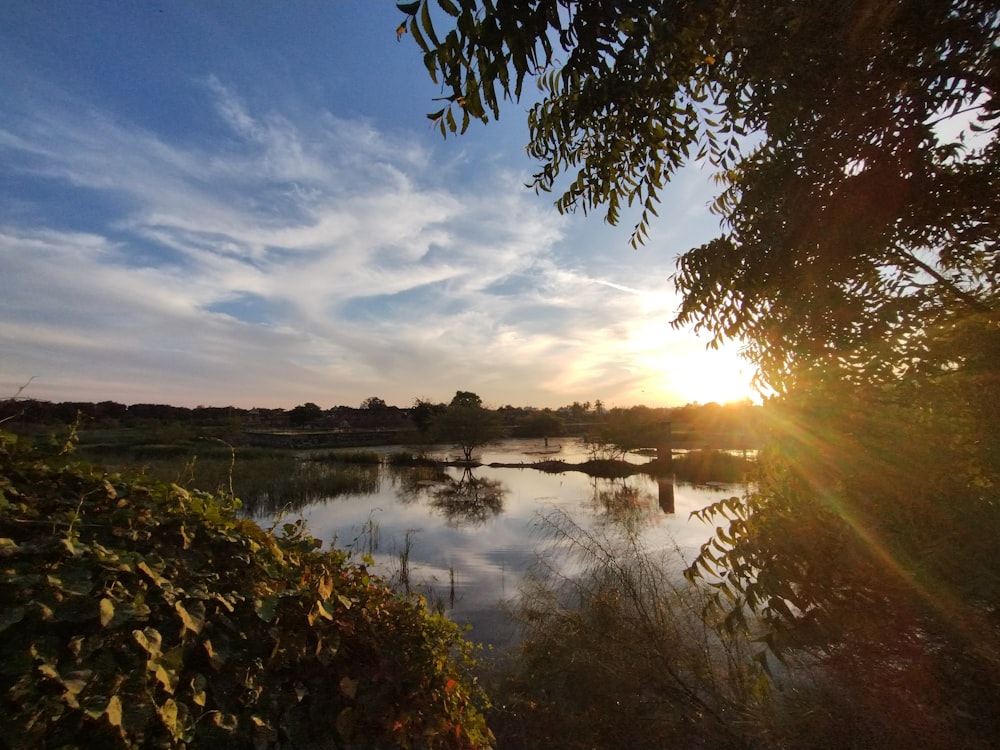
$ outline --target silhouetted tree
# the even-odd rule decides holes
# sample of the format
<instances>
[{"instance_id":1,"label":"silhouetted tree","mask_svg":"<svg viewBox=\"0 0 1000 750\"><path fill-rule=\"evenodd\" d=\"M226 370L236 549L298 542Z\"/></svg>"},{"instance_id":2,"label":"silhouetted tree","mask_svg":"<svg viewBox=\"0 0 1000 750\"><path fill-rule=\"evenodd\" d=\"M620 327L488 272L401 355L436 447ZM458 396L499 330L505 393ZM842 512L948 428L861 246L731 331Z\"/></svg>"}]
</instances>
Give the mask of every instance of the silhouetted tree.
<instances>
[{"instance_id":1,"label":"silhouetted tree","mask_svg":"<svg viewBox=\"0 0 1000 750\"><path fill-rule=\"evenodd\" d=\"M316 404L311 402L306 403L295 407L289 412L289 420L291 425L295 427L302 427L313 423L319 419L323 413L322 409Z\"/></svg>"},{"instance_id":2,"label":"silhouetted tree","mask_svg":"<svg viewBox=\"0 0 1000 750\"><path fill-rule=\"evenodd\" d=\"M481 406L481 400L476 394L460 391L446 409L433 420L434 432L438 440L456 443L462 450L465 461L470 462L475 449L500 439L504 434L502 422L500 415Z\"/></svg>"}]
</instances>

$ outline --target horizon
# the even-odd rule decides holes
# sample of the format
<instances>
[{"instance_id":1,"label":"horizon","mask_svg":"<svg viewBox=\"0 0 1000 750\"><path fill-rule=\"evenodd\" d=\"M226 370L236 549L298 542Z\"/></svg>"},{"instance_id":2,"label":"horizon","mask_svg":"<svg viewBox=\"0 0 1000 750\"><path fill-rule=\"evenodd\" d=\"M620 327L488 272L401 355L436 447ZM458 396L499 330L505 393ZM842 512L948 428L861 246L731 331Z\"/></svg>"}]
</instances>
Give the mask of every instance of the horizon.
<instances>
[{"instance_id":1,"label":"horizon","mask_svg":"<svg viewBox=\"0 0 1000 750\"><path fill-rule=\"evenodd\" d=\"M340 403L327 406L314 402L303 402L290 407L270 407L257 404L248 407L231 403L223 405L217 404L199 404L195 406L187 406L162 402L135 402L129 403L108 399L97 401L67 400L53 401L34 398L29 395L18 395L7 398L0 398L0 403L42 403L55 405L66 404L84 404L97 405L109 403L129 408L139 406L149 406L186 409L193 411L235 409L242 411L264 410L275 411L289 411L297 407L312 403L325 411L343 408L358 410L366 410L366 406ZM601 411L605 413L615 409L628 410L632 409L673 410L714 405L721 407L743 406L748 401L752 407L763 405L750 399L738 399L731 401L689 402L682 404L655 406L640 403L636 404L608 406L602 403ZM573 408L574 406L587 407L584 411L597 413L597 406L593 403L575 401L562 404L556 407L541 407L530 404L518 404L506 403L494 406L489 400L483 399L483 409L495 410L510 408L521 410L543 411L547 410L555 412ZM428 400L414 397L408 405L386 402L384 408L406 410L414 408L417 400ZM432 400L433 404L448 404L448 399Z\"/></svg>"}]
</instances>

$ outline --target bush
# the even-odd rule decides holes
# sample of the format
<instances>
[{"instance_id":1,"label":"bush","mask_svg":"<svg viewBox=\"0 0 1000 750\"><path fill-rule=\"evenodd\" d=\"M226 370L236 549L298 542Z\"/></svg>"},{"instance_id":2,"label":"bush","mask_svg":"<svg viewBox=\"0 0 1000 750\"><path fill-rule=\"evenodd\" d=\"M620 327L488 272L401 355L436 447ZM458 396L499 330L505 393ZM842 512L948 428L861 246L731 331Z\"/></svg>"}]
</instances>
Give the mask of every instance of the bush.
<instances>
[{"instance_id":1,"label":"bush","mask_svg":"<svg viewBox=\"0 0 1000 750\"><path fill-rule=\"evenodd\" d=\"M428 611L422 599L399 596L341 551L323 551L300 523L286 524L279 535L236 517L228 499L138 477L115 476L81 463L56 469L44 454L18 449L11 435L0 434L0 746L186 747L203 746L346 748L374 747L471 748L487 746L490 736L480 710L485 700L469 674L471 650L453 623Z\"/></svg>"}]
</instances>

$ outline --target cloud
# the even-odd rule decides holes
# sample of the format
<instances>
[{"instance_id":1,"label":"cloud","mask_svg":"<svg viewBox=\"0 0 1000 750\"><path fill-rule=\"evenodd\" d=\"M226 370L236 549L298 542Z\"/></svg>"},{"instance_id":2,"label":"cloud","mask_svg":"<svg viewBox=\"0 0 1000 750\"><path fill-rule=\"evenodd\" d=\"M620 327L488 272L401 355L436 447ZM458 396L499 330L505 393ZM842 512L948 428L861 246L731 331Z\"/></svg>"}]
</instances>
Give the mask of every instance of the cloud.
<instances>
[{"instance_id":1,"label":"cloud","mask_svg":"<svg viewBox=\"0 0 1000 750\"><path fill-rule=\"evenodd\" d=\"M665 279L667 270L634 263L594 266L588 248L566 255L564 247L572 222L522 188L526 178L484 158L441 160L414 135L387 135L369 122L320 111L293 121L286 113L252 110L232 87L211 76L196 84L216 131L194 135L150 131L68 96L18 100L15 116L0 116L0 160L44 195L0 230L1 387L11 391L34 374L33 395L44 397L254 405L291 406L308 400L323 404L356 403L374 393L403 406L419 395L446 400L455 389L478 390L488 402L557 405L576 398L623 396L648 377L635 363L634 321L651 313L664 320L670 295L648 290L651 278ZM100 209L69 219L63 208L75 196Z\"/></svg>"}]
</instances>

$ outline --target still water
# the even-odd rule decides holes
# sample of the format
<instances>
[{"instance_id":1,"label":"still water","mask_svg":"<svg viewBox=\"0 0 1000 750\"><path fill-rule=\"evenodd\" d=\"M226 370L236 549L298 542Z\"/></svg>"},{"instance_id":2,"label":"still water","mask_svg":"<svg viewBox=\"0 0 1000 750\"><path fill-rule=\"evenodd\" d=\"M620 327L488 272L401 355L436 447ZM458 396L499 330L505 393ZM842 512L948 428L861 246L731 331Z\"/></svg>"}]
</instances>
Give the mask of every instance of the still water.
<instances>
[{"instance_id":1,"label":"still water","mask_svg":"<svg viewBox=\"0 0 1000 750\"><path fill-rule=\"evenodd\" d=\"M443 470L384 467L380 468L376 491L364 494L344 495L311 503L284 520L304 517L314 538L373 556L377 572L422 593L460 625L470 625L469 639L502 648L515 640L517 630L506 613L506 605L515 599L523 576L551 544L544 519L560 512L585 530L599 530L628 520L639 524L648 548L677 547L689 560L713 532L697 519L689 519L690 513L718 500L742 492L741 485L721 484L702 486L654 479L640 474L624 479L599 479L580 472L547 473L531 468L476 467L470 474L453 466ZM550 439L548 447L541 440L511 440L483 449L476 458L483 463L526 463L553 458L576 464L590 458L579 438ZM456 451L445 449L427 452L430 457L447 458ZM626 460L641 464L649 459L630 455ZM397 447L383 449L388 455Z\"/></svg>"}]
</instances>

